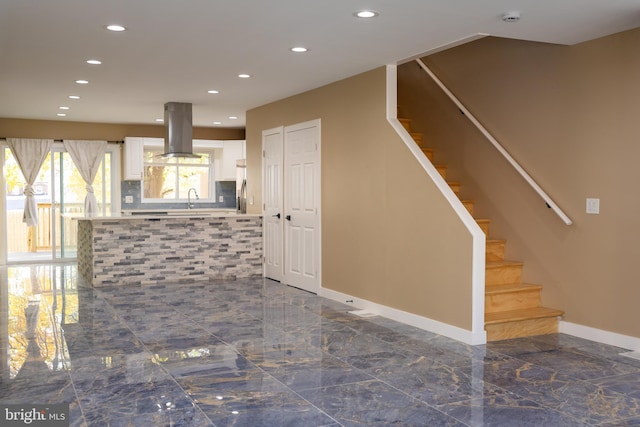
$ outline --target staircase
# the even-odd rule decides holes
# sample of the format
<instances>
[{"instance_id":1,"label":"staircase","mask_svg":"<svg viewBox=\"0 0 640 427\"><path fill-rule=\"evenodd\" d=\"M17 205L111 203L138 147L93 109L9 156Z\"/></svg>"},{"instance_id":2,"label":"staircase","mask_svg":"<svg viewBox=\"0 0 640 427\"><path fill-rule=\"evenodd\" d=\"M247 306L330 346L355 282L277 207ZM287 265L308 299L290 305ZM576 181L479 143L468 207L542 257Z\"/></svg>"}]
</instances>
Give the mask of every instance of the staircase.
<instances>
[{"instance_id":1,"label":"staircase","mask_svg":"<svg viewBox=\"0 0 640 427\"><path fill-rule=\"evenodd\" d=\"M489 231L490 219L475 219L486 236L485 299L485 328L488 341L493 341L521 337L554 333L558 332L558 317L563 315L563 311L541 306L541 294L542 286L522 283L522 276L523 262L505 260L505 240L489 238ZM421 133L411 132L411 119L398 119L433 164L434 158L433 149L424 147ZM454 192L458 196L461 183L452 181L446 181ZM434 164L439 173L446 180L447 165ZM473 217L473 200L460 200Z\"/></svg>"}]
</instances>

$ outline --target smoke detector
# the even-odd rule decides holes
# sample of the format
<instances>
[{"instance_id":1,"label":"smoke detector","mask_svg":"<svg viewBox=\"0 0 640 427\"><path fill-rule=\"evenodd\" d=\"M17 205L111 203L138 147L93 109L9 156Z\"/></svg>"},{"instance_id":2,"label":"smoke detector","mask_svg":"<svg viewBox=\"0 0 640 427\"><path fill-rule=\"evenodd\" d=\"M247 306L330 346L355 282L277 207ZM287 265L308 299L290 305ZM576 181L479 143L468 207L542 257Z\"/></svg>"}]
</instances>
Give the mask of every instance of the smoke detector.
<instances>
[{"instance_id":1,"label":"smoke detector","mask_svg":"<svg viewBox=\"0 0 640 427\"><path fill-rule=\"evenodd\" d=\"M515 22L519 21L520 17L521 17L520 12L516 11L511 11L504 14L503 13L502 20L505 22Z\"/></svg>"}]
</instances>

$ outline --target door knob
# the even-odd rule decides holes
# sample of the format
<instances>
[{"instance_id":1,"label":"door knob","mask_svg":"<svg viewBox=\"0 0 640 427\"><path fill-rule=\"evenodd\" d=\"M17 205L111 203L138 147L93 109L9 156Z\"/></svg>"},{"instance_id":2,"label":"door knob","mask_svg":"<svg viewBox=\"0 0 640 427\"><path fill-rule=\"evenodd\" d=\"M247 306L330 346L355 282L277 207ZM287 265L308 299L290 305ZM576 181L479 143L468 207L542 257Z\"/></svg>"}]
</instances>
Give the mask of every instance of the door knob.
<instances>
[{"instance_id":1,"label":"door knob","mask_svg":"<svg viewBox=\"0 0 640 427\"><path fill-rule=\"evenodd\" d=\"M286 220L291 221L291 215L287 215L285 218Z\"/></svg>"},{"instance_id":2,"label":"door knob","mask_svg":"<svg viewBox=\"0 0 640 427\"><path fill-rule=\"evenodd\" d=\"M279 219L281 218L281 214L279 213L275 215L272 215L272 217L277 217Z\"/></svg>"}]
</instances>

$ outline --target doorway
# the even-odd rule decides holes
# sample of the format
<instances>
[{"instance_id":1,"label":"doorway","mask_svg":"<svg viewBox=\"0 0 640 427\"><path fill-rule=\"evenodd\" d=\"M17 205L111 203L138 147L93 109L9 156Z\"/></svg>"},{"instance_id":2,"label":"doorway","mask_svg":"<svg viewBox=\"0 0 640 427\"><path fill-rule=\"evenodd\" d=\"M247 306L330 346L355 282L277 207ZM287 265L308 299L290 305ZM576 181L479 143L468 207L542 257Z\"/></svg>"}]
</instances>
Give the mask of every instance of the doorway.
<instances>
[{"instance_id":1,"label":"doorway","mask_svg":"<svg viewBox=\"0 0 640 427\"><path fill-rule=\"evenodd\" d=\"M294 125L275 128L263 131L262 141L263 151L263 210L264 214L263 229L265 264L264 273L266 277L315 293L320 289L321 256L320 161L320 119Z\"/></svg>"},{"instance_id":2,"label":"doorway","mask_svg":"<svg viewBox=\"0 0 640 427\"><path fill-rule=\"evenodd\" d=\"M24 205L24 180L11 151L6 145L0 145L0 194L4 207L0 212L0 221L5 230L4 239L0 239L0 264L30 263L46 261L68 261L76 258L77 232L77 222L70 217L75 214L82 215L86 192L85 185L77 169L62 143L56 142L47 156L34 186L38 212L38 226L28 227L22 221ZM110 144L104 154L101 165L93 185L95 194L98 201L99 216L110 216L114 209L119 209L119 194L118 181L119 167L119 146Z\"/></svg>"}]
</instances>

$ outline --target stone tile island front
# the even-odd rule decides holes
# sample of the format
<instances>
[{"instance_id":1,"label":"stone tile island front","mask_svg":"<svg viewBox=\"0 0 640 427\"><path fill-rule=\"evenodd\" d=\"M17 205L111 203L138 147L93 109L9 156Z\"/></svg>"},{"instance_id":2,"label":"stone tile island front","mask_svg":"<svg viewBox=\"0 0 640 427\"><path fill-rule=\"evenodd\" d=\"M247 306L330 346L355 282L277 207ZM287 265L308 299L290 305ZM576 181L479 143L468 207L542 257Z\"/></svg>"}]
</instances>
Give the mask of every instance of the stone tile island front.
<instances>
[{"instance_id":1,"label":"stone tile island front","mask_svg":"<svg viewBox=\"0 0 640 427\"><path fill-rule=\"evenodd\" d=\"M160 282L188 283L200 280L224 278L242 278L262 275L262 217L258 215L227 213L213 213L203 214L196 213L175 216L169 215L126 215L114 217L87 217L75 218L78 222L78 271L81 276L95 287L114 286L136 284L154 284Z\"/></svg>"}]
</instances>

